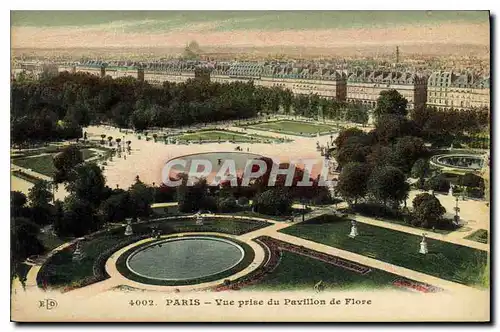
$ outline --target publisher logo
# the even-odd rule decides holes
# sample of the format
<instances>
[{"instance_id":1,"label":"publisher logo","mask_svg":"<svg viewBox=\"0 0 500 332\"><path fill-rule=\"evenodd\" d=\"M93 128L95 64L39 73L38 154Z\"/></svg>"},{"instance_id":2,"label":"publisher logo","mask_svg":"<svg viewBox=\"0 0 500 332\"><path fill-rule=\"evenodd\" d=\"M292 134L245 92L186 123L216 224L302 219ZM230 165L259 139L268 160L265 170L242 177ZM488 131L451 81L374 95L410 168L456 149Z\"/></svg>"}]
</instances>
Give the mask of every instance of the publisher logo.
<instances>
[{"instance_id":1,"label":"publisher logo","mask_svg":"<svg viewBox=\"0 0 500 332\"><path fill-rule=\"evenodd\" d=\"M58 305L57 301L53 299L45 299L39 301L39 309L41 309L43 308L47 310L51 310L57 307Z\"/></svg>"}]
</instances>

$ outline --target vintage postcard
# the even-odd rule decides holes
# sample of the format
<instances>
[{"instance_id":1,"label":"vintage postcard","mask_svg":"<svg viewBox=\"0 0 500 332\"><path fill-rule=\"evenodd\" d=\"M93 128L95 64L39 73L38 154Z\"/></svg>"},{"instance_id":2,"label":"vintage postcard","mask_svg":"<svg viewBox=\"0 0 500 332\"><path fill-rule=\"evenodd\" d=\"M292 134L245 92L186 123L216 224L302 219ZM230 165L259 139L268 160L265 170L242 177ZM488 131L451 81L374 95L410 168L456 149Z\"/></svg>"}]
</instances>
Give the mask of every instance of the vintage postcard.
<instances>
[{"instance_id":1,"label":"vintage postcard","mask_svg":"<svg viewBox=\"0 0 500 332\"><path fill-rule=\"evenodd\" d=\"M11 11L10 139L11 205L11 320L18 322L486 322L490 320L490 19L489 11Z\"/></svg>"}]
</instances>

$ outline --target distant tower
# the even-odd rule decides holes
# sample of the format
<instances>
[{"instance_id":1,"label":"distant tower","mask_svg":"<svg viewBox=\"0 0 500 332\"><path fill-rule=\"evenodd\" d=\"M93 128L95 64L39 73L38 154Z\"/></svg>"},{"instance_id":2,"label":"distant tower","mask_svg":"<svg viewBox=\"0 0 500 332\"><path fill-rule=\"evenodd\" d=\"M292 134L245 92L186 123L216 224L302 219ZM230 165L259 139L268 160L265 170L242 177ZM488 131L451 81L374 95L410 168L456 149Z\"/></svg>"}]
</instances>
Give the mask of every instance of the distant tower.
<instances>
[{"instance_id":1,"label":"distant tower","mask_svg":"<svg viewBox=\"0 0 500 332\"><path fill-rule=\"evenodd\" d=\"M396 46L396 65L400 64L399 63L399 58L400 54L399 50L399 46Z\"/></svg>"}]
</instances>

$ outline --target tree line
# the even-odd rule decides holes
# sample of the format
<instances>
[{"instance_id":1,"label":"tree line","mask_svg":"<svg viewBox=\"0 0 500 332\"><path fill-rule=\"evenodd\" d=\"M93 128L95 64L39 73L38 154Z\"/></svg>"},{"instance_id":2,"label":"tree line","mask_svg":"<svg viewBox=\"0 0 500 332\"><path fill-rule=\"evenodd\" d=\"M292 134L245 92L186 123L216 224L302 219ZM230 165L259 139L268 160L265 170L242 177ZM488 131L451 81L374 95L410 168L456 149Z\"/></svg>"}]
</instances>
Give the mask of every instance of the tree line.
<instances>
[{"instance_id":1,"label":"tree line","mask_svg":"<svg viewBox=\"0 0 500 332\"><path fill-rule=\"evenodd\" d=\"M366 110L361 104L340 102L320 97L316 94L295 96L289 89L256 86L251 82L218 83L199 80L190 80L180 83L164 82L162 86L154 86L131 77L125 77L113 79L108 76L101 78L89 73L74 73L63 72L57 76L36 81L22 80L13 82L11 86L11 130L13 143L20 143L30 140L43 141L61 139L78 138L82 136L81 127L91 124L107 123L122 128L133 128L139 131L152 127L174 127L219 121L244 119L254 117L260 114L291 114L320 119L342 119L366 124L368 117Z\"/></svg>"}]
</instances>

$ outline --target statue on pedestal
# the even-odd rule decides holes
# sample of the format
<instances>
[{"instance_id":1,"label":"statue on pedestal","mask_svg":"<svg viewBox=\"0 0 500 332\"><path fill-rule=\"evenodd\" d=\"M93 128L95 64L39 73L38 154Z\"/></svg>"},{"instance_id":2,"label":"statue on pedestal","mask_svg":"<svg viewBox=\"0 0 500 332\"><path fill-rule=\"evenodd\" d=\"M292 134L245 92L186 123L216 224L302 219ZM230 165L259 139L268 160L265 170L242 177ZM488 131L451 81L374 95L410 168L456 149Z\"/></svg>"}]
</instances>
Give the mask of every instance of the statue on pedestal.
<instances>
[{"instance_id":1,"label":"statue on pedestal","mask_svg":"<svg viewBox=\"0 0 500 332\"><path fill-rule=\"evenodd\" d=\"M354 238L358 235L359 235L356 222L357 221L353 220L351 222L351 230L349 236L350 238Z\"/></svg>"},{"instance_id":2,"label":"statue on pedestal","mask_svg":"<svg viewBox=\"0 0 500 332\"><path fill-rule=\"evenodd\" d=\"M449 196L453 196L453 184L450 184L450 186L448 194Z\"/></svg>"},{"instance_id":3,"label":"statue on pedestal","mask_svg":"<svg viewBox=\"0 0 500 332\"><path fill-rule=\"evenodd\" d=\"M72 260L75 261L81 261L85 256L85 254L81 251L80 242L79 240L76 244L76 247L73 253Z\"/></svg>"},{"instance_id":4,"label":"statue on pedestal","mask_svg":"<svg viewBox=\"0 0 500 332\"><path fill-rule=\"evenodd\" d=\"M129 236L133 234L133 231L131 223L131 219L130 218L127 220L127 224L124 235L127 236Z\"/></svg>"},{"instance_id":5,"label":"statue on pedestal","mask_svg":"<svg viewBox=\"0 0 500 332\"><path fill-rule=\"evenodd\" d=\"M420 243L420 248L419 253L422 254L427 254L428 252L428 246L426 240L426 235L424 232L422 235L422 241Z\"/></svg>"},{"instance_id":6,"label":"statue on pedestal","mask_svg":"<svg viewBox=\"0 0 500 332\"><path fill-rule=\"evenodd\" d=\"M204 219L204 218L201 214L201 212L198 212L196 215L196 225L203 225Z\"/></svg>"}]
</instances>

